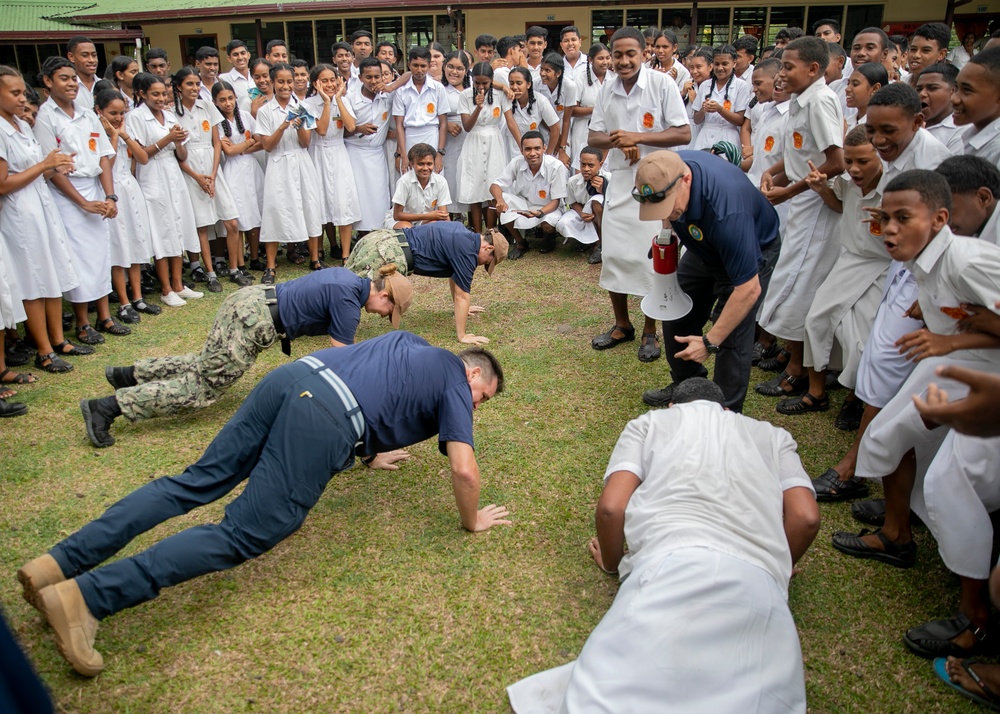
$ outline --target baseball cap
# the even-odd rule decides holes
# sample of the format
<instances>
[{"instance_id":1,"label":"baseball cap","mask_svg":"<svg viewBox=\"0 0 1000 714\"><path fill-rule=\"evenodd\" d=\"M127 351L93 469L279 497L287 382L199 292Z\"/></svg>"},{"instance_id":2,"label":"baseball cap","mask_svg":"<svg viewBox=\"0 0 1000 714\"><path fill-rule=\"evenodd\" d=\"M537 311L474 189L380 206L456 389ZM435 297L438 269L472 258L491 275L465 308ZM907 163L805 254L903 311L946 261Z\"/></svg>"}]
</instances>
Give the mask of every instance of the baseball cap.
<instances>
[{"instance_id":1,"label":"baseball cap","mask_svg":"<svg viewBox=\"0 0 1000 714\"><path fill-rule=\"evenodd\" d=\"M634 199L640 202L639 214L640 220L661 220L668 219L674 208L677 196L676 183L687 170L687 166L676 152L661 149L648 155L638 163L635 182L635 188L632 193Z\"/></svg>"},{"instance_id":2,"label":"baseball cap","mask_svg":"<svg viewBox=\"0 0 1000 714\"><path fill-rule=\"evenodd\" d=\"M491 277L496 266L507 257L509 244L505 236L498 229L491 229L493 247L494 249L491 260L485 266L487 272Z\"/></svg>"},{"instance_id":3,"label":"baseball cap","mask_svg":"<svg viewBox=\"0 0 1000 714\"><path fill-rule=\"evenodd\" d=\"M412 303L413 295L413 289L409 280L404 276L398 273L394 273L384 278L385 282L389 287L390 295L393 302L393 310L390 316L390 320L394 328L399 328L402 314L405 313Z\"/></svg>"}]
</instances>

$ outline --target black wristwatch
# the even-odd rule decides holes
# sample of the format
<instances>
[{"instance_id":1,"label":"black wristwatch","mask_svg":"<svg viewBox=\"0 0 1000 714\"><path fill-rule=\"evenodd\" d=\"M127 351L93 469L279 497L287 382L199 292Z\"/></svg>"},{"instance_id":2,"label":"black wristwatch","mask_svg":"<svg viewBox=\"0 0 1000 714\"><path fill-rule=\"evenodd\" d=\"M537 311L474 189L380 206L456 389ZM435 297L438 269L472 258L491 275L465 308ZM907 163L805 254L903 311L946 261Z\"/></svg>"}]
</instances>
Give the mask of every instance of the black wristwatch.
<instances>
[{"instance_id":1,"label":"black wristwatch","mask_svg":"<svg viewBox=\"0 0 1000 714\"><path fill-rule=\"evenodd\" d=\"M394 152L394 157L397 158L401 158L401 154L398 152Z\"/></svg>"},{"instance_id":2,"label":"black wristwatch","mask_svg":"<svg viewBox=\"0 0 1000 714\"><path fill-rule=\"evenodd\" d=\"M440 148L436 151L441 155L444 156L446 152L444 148Z\"/></svg>"},{"instance_id":3,"label":"black wristwatch","mask_svg":"<svg viewBox=\"0 0 1000 714\"><path fill-rule=\"evenodd\" d=\"M119 200L118 196L115 194L110 194L106 195L106 200L108 200L113 201L117 203Z\"/></svg>"},{"instance_id":4,"label":"black wristwatch","mask_svg":"<svg viewBox=\"0 0 1000 714\"><path fill-rule=\"evenodd\" d=\"M703 342L706 349L709 354L718 354L720 350L720 347L711 343L706 334L703 338Z\"/></svg>"}]
</instances>

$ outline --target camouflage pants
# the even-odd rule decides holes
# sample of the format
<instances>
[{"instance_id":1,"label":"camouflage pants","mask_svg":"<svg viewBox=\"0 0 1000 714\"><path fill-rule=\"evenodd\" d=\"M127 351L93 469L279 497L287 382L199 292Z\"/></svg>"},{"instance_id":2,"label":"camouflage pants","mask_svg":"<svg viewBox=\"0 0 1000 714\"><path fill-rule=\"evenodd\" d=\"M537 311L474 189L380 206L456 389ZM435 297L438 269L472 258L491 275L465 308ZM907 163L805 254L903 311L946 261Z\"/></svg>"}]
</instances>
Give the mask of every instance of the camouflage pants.
<instances>
[{"instance_id":1,"label":"camouflage pants","mask_svg":"<svg viewBox=\"0 0 1000 714\"><path fill-rule=\"evenodd\" d=\"M360 240L352 251L344 267L362 277L372 279L378 276L378 268L391 263L395 263L399 272L404 275L408 273L408 268L405 254L393 230L379 229L370 232Z\"/></svg>"},{"instance_id":2,"label":"camouflage pants","mask_svg":"<svg viewBox=\"0 0 1000 714\"><path fill-rule=\"evenodd\" d=\"M203 408L213 404L255 361L259 353L276 342L277 334L264 297L265 286L249 286L233 293L223 301L201 352L169 357L140 359L135 364L135 377L139 385L117 390L115 395L124 416L132 421L175 414L188 409Z\"/></svg>"}]
</instances>

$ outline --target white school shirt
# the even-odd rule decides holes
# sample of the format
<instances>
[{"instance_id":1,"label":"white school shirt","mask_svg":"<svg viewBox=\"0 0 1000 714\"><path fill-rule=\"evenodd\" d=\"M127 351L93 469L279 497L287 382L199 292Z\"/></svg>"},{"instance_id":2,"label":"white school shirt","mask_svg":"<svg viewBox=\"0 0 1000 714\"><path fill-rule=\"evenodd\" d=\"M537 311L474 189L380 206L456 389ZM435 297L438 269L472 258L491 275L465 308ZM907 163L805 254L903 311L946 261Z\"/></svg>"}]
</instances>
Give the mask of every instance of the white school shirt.
<instances>
[{"instance_id":1,"label":"white school shirt","mask_svg":"<svg viewBox=\"0 0 1000 714\"><path fill-rule=\"evenodd\" d=\"M501 188L503 192L523 198L530 206L542 207L554 199L565 199L567 195L567 170L563 163L551 155L544 155L542 163L536 174L532 174L523 156L518 156L511 160L500 175L493 183Z\"/></svg>"},{"instance_id":2,"label":"white school shirt","mask_svg":"<svg viewBox=\"0 0 1000 714\"><path fill-rule=\"evenodd\" d=\"M34 129L35 136L45 154L57 148L63 153L74 154L74 171L67 175L73 178L92 178L102 175L100 163L102 157L110 157L116 154L96 114L92 111L83 111L74 103L74 116L70 117L51 99L40 106Z\"/></svg>"},{"instance_id":3,"label":"white school shirt","mask_svg":"<svg viewBox=\"0 0 1000 714\"><path fill-rule=\"evenodd\" d=\"M94 77L94 85L88 88L78 73L78 94L74 101L77 110L93 112L94 106L93 86L95 86L98 80L96 74Z\"/></svg>"},{"instance_id":4,"label":"white school shirt","mask_svg":"<svg viewBox=\"0 0 1000 714\"><path fill-rule=\"evenodd\" d=\"M539 95L546 97L551 103L559 117L560 123L564 118L564 112L578 104L580 94L578 85L564 74L561 92L557 86L558 96L558 103L557 97L544 83L540 83L536 90L536 97ZM569 137L563 137L564 144L569 144Z\"/></svg>"},{"instance_id":5,"label":"white school shirt","mask_svg":"<svg viewBox=\"0 0 1000 714\"><path fill-rule=\"evenodd\" d=\"M755 65L750 63L744 73L736 75L737 79L743 80L749 87L751 84L752 75L755 69Z\"/></svg>"},{"instance_id":6,"label":"white school shirt","mask_svg":"<svg viewBox=\"0 0 1000 714\"><path fill-rule=\"evenodd\" d=\"M277 98L272 98L259 109L256 118L256 134L266 137L274 134L278 127L286 120L289 109L293 106L291 100L284 109L279 104ZM271 152L266 152L269 161L278 161L281 157L298 152L307 152L307 148L300 146L297 130L290 125L283 133L277 146Z\"/></svg>"},{"instance_id":7,"label":"white school shirt","mask_svg":"<svg viewBox=\"0 0 1000 714\"><path fill-rule=\"evenodd\" d=\"M516 99L512 102L513 117L522 135L526 132L536 130L541 132L547 144L549 131L548 126L560 123L560 118L552 104L547 98L536 91L534 103L529 111L526 104L523 108Z\"/></svg>"},{"instance_id":8,"label":"white school shirt","mask_svg":"<svg viewBox=\"0 0 1000 714\"><path fill-rule=\"evenodd\" d=\"M577 173L570 177L567 182L567 193L566 202L567 206L571 206L576 203L586 206L589 201L596 196L604 196L607 190L610 176L602 170L598 173L604 180L603 193L594 194L592 197L588 191L589 182L585 180L581 173Z\"/></svg>"},{"instance_id":9,"label":"white school shirt","mask_svg":"<svg viewBox=\"0 0 1000 714\"><path fill-rule=\"evenodd\" d=\"M801 181L810 173L809 160L819 167L826 161L825 150L831 146L843 147L844 119L839 100L832 90L821 79L812 84L803 92L792 96L788 103L789 109L784 137L783 154L785 173L791 182Z\"/></svg>"},{"instance_id":10,"label":"white school shirt","mask_svg":"<svg viewBox=\"0 0 1000 714\"><path fill-rule=\"evenodd\" d=\"M501 67L494 70L494 80L502 83L509 86L509 75L512 68L506 67Z\"/></svg>"},{"instance_id":11,"label":"white school shirt","mask_svg":"<svg viewBox=\"0 0 1000 714\"><path fill-rule=\"evenodd\" d=\"M601 87L590 122L590 131L610 134L615 129L643 133L660 132L672 127L689 126L688 115L678 88L672 79L660 73L641 67L637 79L630 92L626 93L620 78L616 75L610 75ZM605 168L611 172L631 167L620 149L610 149L606 156ZM638 148L641 158L661 148L640 144Z\"/></svg>"},{"instance_id":12,"label":"white school shirt","mask_svg":"<svg viewBox=\"0 0 1000 714\"><path fill-rule=\"evenodd\" d=\"M929 331L941 335L957 335L959 318L942 312L941 308L958 308L962 302L983 306L996 313L994 306L1000 298L1000 247L984 240L954 235L949 227L945 226L915 259L905 264L916 276L923 320ZM974 349L952 353L956 359L970 358L1000 364L1000 349Z\"/></svg>"},{"instance_id":13,"label":"white school shirt","mask_svg":"<svg viewBox=\"0 0 1000 714\"><path fill-rule=\"evenodd\" d=\"M183 115L178 117L178 122L188 133L188 139L187 146L189 150L213 150L212 129L223 121L223 117L215 105L209 101L198 98L191 109L185 107ZM220 138L223 133L220 128Z\"/></svg>"},{"instance_id":14,"label":"white school shirt","mask_svg":"<svg viewBox=\"0 0 1000 714\"><path fill-rule=\"evenodd\" d=\"M474 130L481 127L493 127L499 130L506 127L505 112L511 109L511 102L501 90L493 89L493 105L488 103L488 91L475 123ZM470 116L474 113L476 107L473 86L462 90L459 100L459 114L466 114Z\"/></svg>"},{"instance_id":15,"label":"white school shirt","mask_svg":"<svg viewBox=\"0 0 1000 714\"><path fill-rule=\"evenodd\" d=\"M569 60L564 55L563 60L564 70L563 74L564 80L571 79L576 83L580 90L586 83L586 68L588 61L588 57L586 53L581 52L579 57L575 66L570 64Z\"/></svg>"},{"instance_id":16,"label":"white school shirt","mask_svg":"<svg viewBox=\"0 0 1000 714\"><path fill-rule=\"evenodd\" d=\"M650 411L628 423L617 441L605 473L605 481L618 470L633 473L641 482L626 505L624 528L629 550L618 567L622 578L647 560L683 548L698 547L724 553L759 567L772 576L785 595L793 565L783 525L783 492L795 487L813 489L798 457L796 442L786 430L724 409L718 404L701 400Z\"/></svg>"},{"instance_id":17,"label":"white school shirt","mask_svg":"<svg viewBox=\"0 0 1000 714\"><path fill-rule=\"evenodd\" d=\"M650 68L659 73L664 74L675 82L680 90L688 81L691 81L691 74L675 55L671 70L676 70L677 76L675 79L668 71L664 72L658 69Z\"/></svg>"},{"instance_id":18,"label":"white school shirt","mask_svg":"<svg viewBox=\"0 0 1000 714\"><path fill-rule=\"evenodd\" d=\"M1000 245L1000 211L994 205L994 209L990 217L981 230L978 235L980 239L991 243L995 245Z\"/></svg>"},{"instance_id":19,"label":"white school shirt","mask_svg":"<svg viewBox=\"0 0 1000 714\"><path fill-rule=\"evenodd\" d=\"M947 56L947 60L959 70L967 64L972 57L962 44L951 50Z\"/></svg>"},{"instance_id":20,"label":"white school shirt","mask_svg":"<svg viewBox=\"0 0 1000 714\"><path fill-rule=\"evenodd\" d=\"M432 172L426 187L421 186L414 170L410 169L397 182L391 203L401 205L404 213L423 214L428 213L439 208L449 206L452 202L449 187L444 175Z\"/></svg>"},{"instance_id":21,"label":"white school shirt","mask_svg":"<svg viewBox=\"0 0 1000 714\"><path fill-rule=\"evenodd\" d=\"M233 87L234 93L238 102L243 99L248 97L249 90L251 86L255 86L248 70L247 76L245 78L235 67L227 72L220 75L218 78L228 83Z\"/></svg>"},{"instance_id":22,"label":"white school shirt","mask_svg":"<svg viewBox=\"0 0 1000 714\"><path fill-rule=\"evenodd\" d=\"M734 78L728 89L728 100L726 98L727 94L727 88L725 84L720 89L714 79L709 78L699 85L693 105L694 111L700 111L705 101L711 99L716 101L725 108L727 100L729 104L729 110L736 112L746 112L752 95L748 83L738 78ZM706 113L702 125L702 130L713 125L719 127L735 129L738 134L739 128L729 122L718 113Z\"/></svg>"},{"instance_id":23,"label":"white school shirt","mask_svg":"<svg viewBox=\"0 0 1000 714\"><path fill-rule=\"evenodd\" d=\"M311 138L311 143L319 142L324 145L344 142L344 123L340 108L336 100L331 97L329 122L326 135L322 137L318 132ZM316 94L301 101L303 105L318 120L323 112L323 98ZM354 117L351 104L345 96L342 100L345 109L350 116Z\"/></svg>"},{"instance_id":24,"label":"white school shirt","mask_svg":"<svg viewBox=\"0 0 1000 714\"><path fill-rule=\"evenodd\" d=\"M345 144L360 147L376 147L384 145L389 128L390 116L392 109L393 99L389 94L379 93L369 100L363 93L359 82L346 95L358 125L370 123L376 125L379 130L375 133L367 136L356 134L345 136Z\"/></svg>"},{"instance_id":25,"label":"white school shirt","mask_svg":"<svg viewBox=\"0 0 1000 714\"><path fill-rule=\"evenodd\" d=\"M439 122L439 117L447 115L449 105L444 85L428 76L425 80L423 86L418 90L412 79L403 86L395 91L392 103L392 116L402 116L404 129L437 126Z\"/></svg>"},{"instance_id":26,"label":"white school shirt","mask_svg":"<svg viewBox=\"0 0 1000 714\"><path fill-rule=\"evenodd\" d=\"M963 134L964 150L965 154L977 156L986 160L995 166L1000 165L1000 117L994 120L981 131L970 125Z\"/></svg>"},{"instance_id":27,"label":"white school shirt","mask_svg":"<svg viewBox=\"0 0 1000 714\"><path fill-rule=\"evenodd\" d=\"M525 65L529 72L532 78L532 83L536 93L542 83L540 73L541 60L537 66L532 67L526 58L525 61Z\"/></svg>"},{"instance_id":28,"label":"white school shirt","mask_svg":"<svg viewBox=\"0 0 1000 714\"><path fill-rule=\"evenodd\" d=\"M753 148L753 162L747 174L748 179L758 188L764 172L782 158L783 152L784 123L788 110L788 101L778 104L774 102L759 103L747 111L751 121L751 144Z\"/></svg>"},{"instance_id":29,"label":"white school shirt","mask_svg":"<svg viewBox=\"0 0 1000 714\"><path fill-rule=\"evenodd\" d=\"M199 89L199 99L207 102L211 105L213 103L212 92L212 87L209 87L202 83Z\"/></svg>"},{"instance_id":30,"label":"white school shirt","mask_svg":"<svg viewBox=\"0 0 1000 714\"><path fill-rule=\"evenodd\" d=\"M951 156L951 152L925 129L920 127L908 146L891 162L883 162L886 182L890 181L906 170L922 168L932 169Z\"/></svg>"},{"instance_id":31,"label":"white school shirt","mask_svg":"<svg viewBox=\"0 0 1000 714\"><path fill-rule=\"evenodd\" d=\"M952 155L958 155L964 153L965 148L962 138L965 128L956 126L952 115L949 115L939 123L932 126L924 126L925 129L941 143L946 146Z\"/></svg>"},{"instance_id":32,"label":"white school shirt","mask_svg":"<svg viewBox=\"0 0 1000 714\"><path fill-rule=\"evenodd\" d=\"M877 208L881 205L883 189L888 182L884 173L876 187L865 196L860 189L846 173L836 177L833 181L831 188L834 194L842 203L842 213L838 223L838 235L839 243L847 252L866 258L883 261L886 266L891 260L885 250L880 226L872 221L868 208Z\"/></svg>"}]
</instances>

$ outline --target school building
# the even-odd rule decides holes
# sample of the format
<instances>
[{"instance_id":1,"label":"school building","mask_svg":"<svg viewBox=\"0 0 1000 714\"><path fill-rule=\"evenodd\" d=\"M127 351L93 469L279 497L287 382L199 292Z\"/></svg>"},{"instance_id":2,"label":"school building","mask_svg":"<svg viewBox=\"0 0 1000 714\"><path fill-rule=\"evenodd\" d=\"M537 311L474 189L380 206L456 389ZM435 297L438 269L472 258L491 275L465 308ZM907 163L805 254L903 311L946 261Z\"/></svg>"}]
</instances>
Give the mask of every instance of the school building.
<instances>
[{"instance_id":1,"label":"school building","mask_svg":"<svg viewBox=\"0 0 1000 714\"><path fill-rule=\"evenodd\" d=\"M808 28L819 18L837 18L842 23L845 46L861 27L876 25L894 33L909 33L923 22L943 20L952 1L957 37L970 30L984 35L990 23L1000 20L1000 0L895 0L858 4L802 4L794 0L758 5L751 1L723 2L701 0L693 4L620 3L610 0L595 4L507 2L492 0L465 0L451 4L435 0L215 0L1 0L0 7L0 63L15 65L32 81L46 56L64 53L66 39L82 33L96 41L103 66L119 53L135 56L137 48L161 47L167 51L174 69L192 61L198 47L209 45L222 50L231 39L244 39L255 57L271 39L285 39L292 55L310 62L330 61L330 46L362 28L372 32L377 41L389 40L401 48L436 41L448 49L462 46L472 51L475 37L485 32L497 37L523 33L528 26L541 25L550 29L550 47L557 48L559 29L574 24L580 29L585 49L594 41L605 41L622 25L673 27L684 45L693 23L696 44L716 45L750 33L770 45L779 30L790 26ZM223 70L229 68L222 51Z\"/></svg>"}]
</instances>

